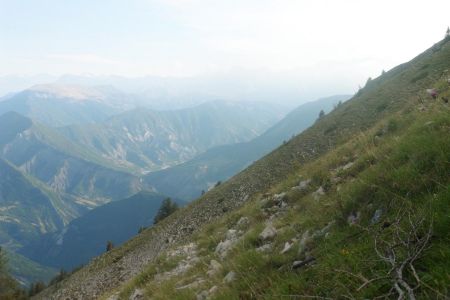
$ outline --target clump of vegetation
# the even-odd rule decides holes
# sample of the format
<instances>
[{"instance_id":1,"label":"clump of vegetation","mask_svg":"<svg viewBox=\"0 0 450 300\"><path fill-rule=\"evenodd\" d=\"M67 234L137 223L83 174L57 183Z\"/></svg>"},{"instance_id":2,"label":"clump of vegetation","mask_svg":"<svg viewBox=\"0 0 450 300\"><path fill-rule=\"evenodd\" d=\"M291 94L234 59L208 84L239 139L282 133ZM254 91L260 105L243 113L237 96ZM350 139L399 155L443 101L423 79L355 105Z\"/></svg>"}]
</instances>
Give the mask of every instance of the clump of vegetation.
<instances>
[{"instance_id":1,"label":"clump of vegetation","mask_svg":"<svg viewBox=\"0 0 450 300\"><path fill-rule=\"evenodd\" d=\"M0 299L5 300L16 300L27 299L26 294L20 287L16 280L10 275L7 264L7 260L5 256L5 253L0 246Z\"/></svg>"},{"instance_id":2,"label":"clump of vegetation","mask_svg":"<svg viewBox=\"0 0 450 300\"><path fill-rule=\"evenodd\" d=\"M420 80L425 78L429 75L428 71L426 71L419 73L419 74L411 79L411 83L414 83Z\"/></svg>"},{"instance_id":3,"label":"clump of vegetation","mask_svg":"<svg viewBox=\"0 0 450 300\"><path fill-rule=\"evenodd\" d=\"M31 297L38 294L40 292L46 288L46 284L45 283L41 281L37 281L37 282L31 284L29 288L28 295L30 297Z\"/></svg>"},{"instance_id":4,"label":"clump of vegetation","mask_svg":"<svg viewBox=\"0 0 450 300\"><path fill-rule=\"evenodd\" d=\"M63 269L60 269L60 271L55 277L50 280L49 285L54 285L60 282L69 276L69 273Z\"/></svg>"},{"instance_id":5,"label":"clump of vegetation","mask_svg":"<svg viewBox=\"0 0 450 300\"><path fill-rule=\"evenodd\" d=\"M318 119L319 120L325 116L325 114L324 110L322 110L319 112Z\"/></svg>"},{"instance_id":6,"label":"clump of vegetation","mask_svg":"<svg viewBox=\"0 0 450 300\"><path fill-rule=\"evenodd\" d=\"M111 251L114 247L114 245L112 241L107 241L106 248L106 252L107 252Z\"/></svg>"},{"instance_id":7,"label":"clump of vegetation","mask_svg":"<svg viewBox=\"0 0 450 300\"><path fill-rule=\"evenodd\" d=\"M152 223L156 224L170 215L175 212L178 208L178 204L175 202L170 198L166 198L162 203L158 211L158 212L154 218L154 222Z\"/></svg>"}]
</instances>

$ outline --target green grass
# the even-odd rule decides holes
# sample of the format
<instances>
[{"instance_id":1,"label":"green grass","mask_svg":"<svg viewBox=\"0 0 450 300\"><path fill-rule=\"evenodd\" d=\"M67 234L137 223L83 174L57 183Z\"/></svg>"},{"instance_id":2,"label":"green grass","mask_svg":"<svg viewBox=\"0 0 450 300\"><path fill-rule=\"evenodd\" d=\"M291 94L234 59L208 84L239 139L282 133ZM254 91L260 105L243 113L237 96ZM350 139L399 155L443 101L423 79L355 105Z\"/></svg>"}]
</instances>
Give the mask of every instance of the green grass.
<instances>
[{"instance_id":1,"label":"green grass","mask_svg":"<svg viewBox=\"0 0 450 300\"><path fill-rule=\"evenodd\" d=\"M418 261L416 268L420 277L424 282L415 294L422 298L441 298L449 293L450 263L450 239L448 234L450 210L448 203L450 196L450 109L440 102L427 101L425 111L419 111L415 103L381 121L371 129L362 132L346 143L317 160L297 168L289 177L272 187L271 193L288 191L289 212L274 223L280 232L273 242L272 252L265 254L254 250L261 244L257 236L263 230L260 196L256 195L248 204L207 226L194 237L204 261L214 258L214 249L227 230L233 226L242 215L251 219L250 228L223 263L225 271L215 278L209 278L208 286L188 292L178 293L174 288L174 283L196 275L203 276L207 269L199 267L156 288L152 276L139 276L138 284L134 281L125 288L131 292L136 285L146 287L148 295L156 299L195 299L195 293L215 285L220 287L214 299L272 299L290 295L292 299L307 296L372 298L389 292L392 285L389 279L379 279L360 289L363 281L349 272L371 279L386 274L390 267L379 260L374 250L374 235L379 234L387 238L392 234L392 229L380 230L381 223L395 220L398 211L409 211L415 216L425 216L428 222L433 222L433 235L430 247ZM299 259L297 247L284 254L278 254L286 241L308 230L317 230L336 220L327 237L317 237L311 243L311 253L318 261L310 267L296 271L290 269L292 262ZM300 193L290 190L300 179L312 178L312 185L307 192ZM318 201L313 200L310 193L322 185L328 185L327 194ZM222 279L228 270L236 271L239 279L230 285L222 283ZM360 212L361 218L358 226L349 226L346 219L351 212ZM382 220L375 225L369 224L375 209L383 209ZM355 163L346 170L334 171L339 167L351 161ZM149 271L161 267L161 260L150 266ZM414 282L411 273L407 273L407 281ZM444 93L449 92L442 84L438 83ZM335 177L341 178L339 183L332 182ZM402 222L405 229L407 224Z\"/></svg>"},{"instance_id":2,"label":"green grass","mask_svg":"<svg viewBox=\"0 0 450 300\"><path fill-rule=\"evenodd\" d=\"M392 222L400 209L415 216L426 216L428 221L433 223L433 236L431 246L417 262L417 271L424 283L416 292L419 298L436 298L448 292L449 266L448 211L450 144L449 137L450 119L449 108L440 100L432 100L425 92L427 88L438 88L442 97L449 94L447 81L450 59L450 43L443 41L407 63L399 66L371 81L357 95L322 118L309 128L251 166L161 222L120 247L98 258L68 279L69 292L80 291L91 278L106 277L122 258L131 258L139 254L161 254L172 246L162 241L168 234L175 238L175 247L193 241L198 245L201 262L185 274L157 284L151 271L137 282L132 279L122 284L116 278L122 273L114 271L114 278L96 289L110 294L112 288L128 293L138 287L145 289L147 296L156 299L195 299L196 293L216 285L219 289L214 297L220 299L274 299L284 296L295 299L304 296L371 298L389 292L391 284L389 280L377 280L361 288L361 278L349 275L345 271L371 279L385 273L389 267L378 259L373 246L375 236L390 237L392 230L380 231L380 224ZM192 281L195 276L204 277L210 259L218 259L213 250L242 215L251 220L241 239L223 262L223 273L208 279L206 285L182 293L174 288L178 283ZM267 219L260 201L268 195L287 191L290 211L273 221L279 232L273 242L272 251L265 254L254 250L262 244L258 237ZM307 242L309 254L317 258L315 264L297 271L291 270L292 261L305 259L307 253L294 249L283 255L279 254L286 240L302 237L305 232L315 233L332 223L328 235L316 235ZM299 192L290 189L304 179L313 179L307 191ZM238 273L238 279L230 284L223 283L222 278L230 269ZM382 219L378 225L371 225L370 220L376 209L383 209ZM360 216L359 226L348 226L347 219L348 215L358 212ZM144 268L150 270L163 269L161 260L154 260ZM311 194L321 186L327 191L317 202ZM414 77L425 70L429 75L412 83ZM141 251L143 245L147 247L160 246L160 250ZM350 162L355 163L349 168L336 170ZM188 233L178 230L184 226L191 226ZM411 281L411 272L406 272L406 279Z\"/></svg>"}]
</instances>

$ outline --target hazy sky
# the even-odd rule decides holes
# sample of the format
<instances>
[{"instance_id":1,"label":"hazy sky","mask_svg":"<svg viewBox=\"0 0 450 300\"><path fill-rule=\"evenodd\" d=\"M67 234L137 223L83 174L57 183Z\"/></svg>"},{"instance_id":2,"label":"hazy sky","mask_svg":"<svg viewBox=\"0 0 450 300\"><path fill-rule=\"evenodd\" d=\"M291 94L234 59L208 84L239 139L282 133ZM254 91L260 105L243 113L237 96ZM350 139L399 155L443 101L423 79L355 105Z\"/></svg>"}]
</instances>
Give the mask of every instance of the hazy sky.
<instances>
[{"instance_id":1,"label":"hazy sky","mask_svg":"<svg viewBox=\"0 0 450 300\"><path fill-rule=\"evenodd\" d=\"M284 70L322 65L333 65L346 64L347 68L363 68L368 77L379 74L382 69L388 69L411 58L442 38L450 21L450 0L407 1L383 0L370 1L358 0L310 0L105 0L0 0L0 75L15 74L35 74L44 73L57 75L67 73L115 74L130 76L150 75L170 75L181 76L222 71L238 68L272 70Z\"/></svg>"}]
</instances>

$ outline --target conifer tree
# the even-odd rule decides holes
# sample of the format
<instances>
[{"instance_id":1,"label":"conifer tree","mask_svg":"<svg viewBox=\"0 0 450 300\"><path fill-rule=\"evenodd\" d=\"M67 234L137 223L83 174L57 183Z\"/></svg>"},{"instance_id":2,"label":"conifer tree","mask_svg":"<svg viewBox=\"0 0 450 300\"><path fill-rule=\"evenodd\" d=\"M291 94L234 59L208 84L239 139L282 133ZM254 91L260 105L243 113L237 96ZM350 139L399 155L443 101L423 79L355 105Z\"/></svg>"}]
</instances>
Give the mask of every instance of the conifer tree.
<instances>
[{"instance_id":1,"label":"conifer tree","mask_svg":"<svg viewBox=\"0 0 450 300\"><path fill-rule=\"evenodd\" d=\"M325 113L322 109L319 114L318 120L319 119L320 119L325 116Z\"/></svg>"},{"instance_id":2,"label":"conifer tree","mask_svg":"<svg viewBox=\"0 0 450 300\"><path fill-rule=\"evenodd\" d=\"M107 241L106 250L106 252L111 251L114 247L113 243L111 242L113 241Z\"/></svg>"},{"instance_id":3,"label":"conifer tree","mask_svg":"<svg viewBox=\"0 0 450 300\"><path fill-rule=\"evenodd\" d=\"M178 205L173 201L172 202L171 198L166 198L162 203L159 209L157 214L154 218L154 224L156 224L174 212L178 209Z\"/></svg>"}]
</instances>

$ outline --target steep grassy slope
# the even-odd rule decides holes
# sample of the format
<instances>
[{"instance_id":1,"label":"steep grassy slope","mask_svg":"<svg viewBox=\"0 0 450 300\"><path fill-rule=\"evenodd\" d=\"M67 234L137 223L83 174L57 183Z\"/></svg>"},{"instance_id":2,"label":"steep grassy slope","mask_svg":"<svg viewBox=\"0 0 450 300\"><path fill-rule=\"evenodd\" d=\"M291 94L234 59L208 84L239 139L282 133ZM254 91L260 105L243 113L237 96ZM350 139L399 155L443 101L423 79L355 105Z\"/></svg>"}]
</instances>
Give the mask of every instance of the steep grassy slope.
<instances>
[{"instance_id":1,"label":"steep grassy slope","mask_svg":"<svg viewBox=\"0 0 450 300\"><path fill-rule=\"evenodd\" d=\"M213 148L182 164L163 170L151 173L144 177L147 183L153 187L159 192L170 196L188 200L196 199L202 191L206 191L213 187L218 181L224 181L240 171L253 162L269 152L281 144L313 124L321 110L328 112L332 110L335 105L350 98L350 96L341 95L329 97L306 103L297 108L261 135L248 142L221 146Z\"/></svg>"},{"instance_id":2,"label":"steep grassy slope","mask_svg":"<svg viewBox=\"0 0 450 300\"><path fill-rule=\"evenodd\" d=\"M256 195L242 207L206 227L190 239L191 243L167 252L126 285L117 291L121 299L126 299L137 290L151 299L204 299L209 296L213 299L264 299L321 297L330 298L372 299L379 296L389 299L399 296L400 290L406 294L409 286L417 299L447 299L450 295L450 238L448 233L450 209L448 202L450 198L450 107L429 97L423 106L409 105L402 111L378 123L375 128L362 132L346 143L317 160L300 167L287 178L262 195ZM274 234L263 234L271 227ZM196 250L182 252L189 246ZM445 94L450 96L450 87Z\"/></svg>"},{"instance_id":3,"label":"steep grassy slope","mask_svg":"<svg viewBox=\"0 0 450 300\"><path fill-rule=\"evenodd\" d=\"M408 63L397 67L369 83L354 97L302 133L188 206L110 253L101 256L60 284L46 290L36 298L56 299L66 296L85 299L91 299L112 293L114 289L124 298L137 287L144 288L148 297L190 299L204 289L217 285L215 297L226 299L241 297L245 299L291 295L347 296L351 293L360 293L362 297L392 292L392 277L373 285L371 280L382 275L391 276L389 269L378 260L373 260L373 244L367 240L375 236L367 226L376 210L382 208L381 217L393 224L403 224L408 219L395 219L397 209L411 207L412 218L421 218L413 209L425 212L429 207L436 214L431 254L424 259L427 263L417 269L424 284L415 292L425 296L449 293L445 289L448 284L448 232L448 206L443 205L448 197L448 138L448 107L441 104L426 105L420 110L419 100L427 98L424 90L438 84L448 84L445 71L450 67L450 44L448 39L437 44ZM205 276L205 265L213 255L214 250L225 234L225 240L240 241L222 262L224 272ZM290 190L301 178L312 180L305 195ZM237 228L233 233L223 232L235 224L241 215L248 216L249 229ZM270 255L259 254L254 250L270 238L274 239ZM387 241L399 226L386 225L387 231L379 231L382 241ZM285 256L279 256L280 246L288 241L297 245ZM380 157L364 138L373 138L378 134ZM413 236L418 243L428 236L426 225ZM232 285L222 284L222 275L231 269L239 279L234 281L231 275L225 280ZM262 238L258 237L268 218L272 218L272 226ZM302 274L290 271L293 260L303 261L294 266L306 272ZM271 193L288 190L287 199ZM331 243L319 242L328 233ZM265 198L264 211L260 210L260 198ZM350 221L360 226L345 226L348 216ZM303 268L314 260L316 265L310 268ZM168 252L167 250L179 246L181 250ZM408 282L415 273L407 272ZM344 272L356 272L346 278ZM180 288L195 281L196 285ZM336 183L343 180L339 191ZM285 214L278 210L287 206ZM403 260L404 250L397 256ZM166 270L175 271L156 276ZM395 126L404 130L396 133ZM366 280L371 282L359 289ZM334 169L339 175L335 176L330 170ZM405 226L403 230L416 232ZM400 123L389 123L392 118ZM425 123L421 116L429 117Z\"/></svg>"},{"instance_id":4,"label":"steep grassy slope","mask_svg":"<svg viewBox=\"0 0 450 300\"><path fill-rule=\"evenodd\" d=\"M64 127L58 130L70 140L85 147L98 156L107 159L110 164L120 168L126 168L139 173L162 169L188 160L212 147L222 145L248 141L257 136L281 118L282 110L274 105L259 103L237 103L221 101L215 101L202 104L195 107L170 111L158 111L142 108L136 109L113 117L99 124L94 124Z\"/></svg>"},{"instance_id":5,"label":"steep grassy slope","mask_svg":"<svg viewBox=\"0 0 450 300\"><path fill-rule=\"evenodd\" d=\"M162 202L166 197L162 195L150 192L141 192L128 198L108 203L92 210L73 221L60 231L43 236L39 241L20 251L36 261L46 265L64 269L69 271L78 266L86 263L92 258L104 252L107 241L111 241L115 246L119 246L126 241L137 234L140 228L152 225L153 219L157 213ZM183 201L178 203L182 205Z\"/></svg>"}]
</instances>

